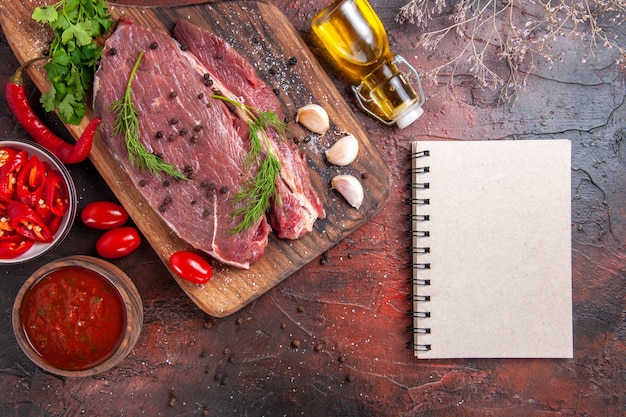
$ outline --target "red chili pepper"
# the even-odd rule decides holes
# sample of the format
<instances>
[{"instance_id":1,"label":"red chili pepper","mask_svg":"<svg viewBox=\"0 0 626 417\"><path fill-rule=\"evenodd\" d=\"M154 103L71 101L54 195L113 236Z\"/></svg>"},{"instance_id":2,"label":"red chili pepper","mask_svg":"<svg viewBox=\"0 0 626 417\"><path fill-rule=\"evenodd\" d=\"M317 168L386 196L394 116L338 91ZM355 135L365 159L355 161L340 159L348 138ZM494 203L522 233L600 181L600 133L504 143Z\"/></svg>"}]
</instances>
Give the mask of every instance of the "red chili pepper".
<instances>
[{"instance_id":1,"label":"red chili pepper","mask_svg":"<svg viewBox=\"0 0 626 417\"><path fill-rule=\"evenodd\" d=\"M54 216L54 215L47 219L48 220L44 219L46 223L46 224L52 235L56 234L60 227L61 223L63 219L61 216Z\"/></svg>"},{"instance_id":2,"label":"red chili pepper","mask_svg":"<svg viewBox=\"0 0 626 417\"><path fill-rule=\"evenodd\" d=\"M0 259L13 259L19 256L29 250L33 245L34 241L28 239L18 235L16 235L14 239L0 241Z\"/></svg>"},{"instance_id":3,"label":"red chili pepper","mask_svg":"<svg viewBox=\"0 0 626 417\"><path fill-rule=\"evenodd\" d=\"M7 161L0 169L0 199L9 200L13 199L16 193L18 175L21 168L28 158L28 153L25 151L19 151L14 154L12 158Z\"/></svg>"},{"instance_id":4,"label":"red chili pepper","mask_svg":"<svg viewBox=\"0 0 626 417\"><path fill-rule=\"evenodd\" d=\"M0 148L0 168L1 168L15 157L15 155L17 152L15 149L11 148Z\"/></svg>"},{"instance_id":5,"label":"red chili pepper","mask_svg":"<svg viewBox=\"0 0 626 417\"><path fill-rule=\"evenodd\" d=\"M35 156L31 156L25 164L23 165L18 174L16 186L17 200L22 202L30 206L34 206L39 200L42 197L47 179L47 171L43 163Z\"/></svg>"},{"instance_id":6,"label":"red chili pepper","mask_svg":"<svg viewBox=\"0 0 626 417\"><path fill-rule=\"evenodd\" d=\"M57 216L63 216L68 211L69 205L69 198L68 191L63 178L59 171L53 169L49 171L45 182L44 195L44 202L52 213Z\"/></svg>"},{"instance_id":7,"label":"red chili pepper","mask_svg":"<svg viewBox=\"0 0 626 417\"><path fill-rule=\"evenodd\" d=\"M84 161L89 155L91 148L94 134L101 119L93 118L75 145L68 143L56 135L46 127L44 123L39 119L31 107L25 94L22 74L25 68L33 62L48 57L40 57L31 60L21 65L11 79L6 83L5 90L5 94L8 105L18 121L22 126L33 138L38 143L46 148L60 159L64 164L72 164Z\"/></svg>"},{"instance_id":8,"label":"red chili pepper","mask_svg":"<svg viewBox=\"0 0 626 417\"><path fill-rule=\"evenodd\" d=\"M8 207L8 216L13 226L18 234L34 241L48 243L53 240L53 234L40 216L32 208L25 204L17 201L12 201Z\"/></svg>"},{"instance_id":9,"label":"red chili pepper","mask_svg":"<svg viewBox=\"0 0 626 417\"><path fill-rule=\"evenodd\" d=\"M16 231L11 222L8 215L8 208L9 202L0 201L0 241L7 240L12 238L17 235Z\"/></svg>"}]
</instances>

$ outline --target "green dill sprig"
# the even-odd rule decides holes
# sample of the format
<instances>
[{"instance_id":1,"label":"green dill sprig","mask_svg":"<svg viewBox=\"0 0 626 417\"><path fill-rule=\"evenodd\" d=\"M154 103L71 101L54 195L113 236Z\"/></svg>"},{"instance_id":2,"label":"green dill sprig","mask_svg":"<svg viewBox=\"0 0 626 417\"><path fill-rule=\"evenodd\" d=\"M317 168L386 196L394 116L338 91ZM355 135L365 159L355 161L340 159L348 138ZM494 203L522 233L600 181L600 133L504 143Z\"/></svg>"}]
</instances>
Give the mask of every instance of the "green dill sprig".
<instances>
[{"instance_id":1,"label":"green dill sprig","mask_svg":"<svg viewBox=\"0 0 626 417\"><path fill-rule=\"evenodd\" d=\"M278 118L276 113L269 111L261 111L220 94L212 94L213 98L219 99L238 107L244 114L248 123L251 148L247 156L247 164L259 164L259 158L265 149L265 157L259 166L258 171L253 180L249 181L233 198L233 204L244 202L244 206L235 209L232 214L234 217L242 215L243 219L232 231L236 233L246 230L257 222L269 209L272 200L279 203L280 199L276 187L276 178L280 175L281 167L280 161L272 147L270 139L266 130L273 127L282 137L286 130L286 123Z\"/></svg>"},{"instance_id":2,"label":"green dill sprig","mask_svg":"<svg viewBox=\"0 0 626 417\"><path fill-rule=\"evenodd\" d=\"M167 163L160 157L148 151L140 141L140 132L138 116L138 112L134 104L132 96L132 82L140 62L145 51L141 51L139 54L131 71L123 97L113 102L111 106L111 111L116 114L116 123L113 133L125 137L129 160L134 168L136 163L142 171L148 169L152 175L158 177L161 171L175 178L187 180L188 178L171 164Z\"/></svg>"}]
</instances>

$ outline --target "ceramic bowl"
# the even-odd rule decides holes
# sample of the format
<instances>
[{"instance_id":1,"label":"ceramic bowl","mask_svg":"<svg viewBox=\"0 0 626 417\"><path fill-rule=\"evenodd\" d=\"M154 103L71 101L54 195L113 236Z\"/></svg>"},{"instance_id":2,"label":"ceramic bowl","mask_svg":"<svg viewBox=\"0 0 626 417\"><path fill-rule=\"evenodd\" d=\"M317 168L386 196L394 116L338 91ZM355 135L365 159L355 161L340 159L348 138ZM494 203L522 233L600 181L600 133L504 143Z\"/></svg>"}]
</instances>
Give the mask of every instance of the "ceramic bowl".
<instances>
[{"instance_id":1,"label":"ceramic bowl","mask_svg":"<svg viewBox=\"0 0 626 417\"><path fill-rule=\"evenodd\" d=\"M0 264L18 264L33 260L41 257L48 253L61 244L61 243L68 235L75 219L77 211L77 195L74 183L69 172L63 163L55 156L47 150L36 143L32 142L17 140L0 140L0 148L11 148L20 151L25 150L29 156L36 156L41 161L48 164L52 169L56 169L61 175L65 184L69 201L69 207L67 211L63 216L57 230L54 234L52 242L48 243L36 243L27 251L18 256L7 259L0 259Z\"/></svg>"},{"instance_id":2,"label":"ceramic bowl","mask_svg":"<svg viewBox=\"0 0 626 417\"><path fill-rule=\"evenodd\" d=\"M42 266L24 283L15 300L12 313L13 330L19 346L27 357L39 367L50 373L67 377L79 377L92 376L111 369L129 355L139 338L143 323L143 308L141 298L136 287L128 276L116 266L99 258L78 255L63 258Z\"/></svg>"}]
</instances>

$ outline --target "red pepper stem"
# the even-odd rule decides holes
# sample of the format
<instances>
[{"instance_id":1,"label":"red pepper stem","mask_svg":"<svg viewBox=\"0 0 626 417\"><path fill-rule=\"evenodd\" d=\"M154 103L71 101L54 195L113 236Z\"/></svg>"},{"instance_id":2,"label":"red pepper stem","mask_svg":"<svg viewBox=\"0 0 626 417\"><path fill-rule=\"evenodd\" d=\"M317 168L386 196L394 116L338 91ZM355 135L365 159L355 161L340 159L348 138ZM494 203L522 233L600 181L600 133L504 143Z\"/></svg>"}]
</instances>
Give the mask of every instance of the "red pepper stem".
<instances>
[{"instance_id":1,"label":"red pepper stem","mask_svg":"<svg viewBox=\"0 0 626 417\"><path fill-rule=\"evenodd\" d=\"M44 60L49 60L50 58L46 56L39 56L41 57L36 57L27 61L20 66L9 81L9 82L14 83L20 86L24 85L23 84L23 72L28 66L37 61Z\"/></svg>"}]
</instances>

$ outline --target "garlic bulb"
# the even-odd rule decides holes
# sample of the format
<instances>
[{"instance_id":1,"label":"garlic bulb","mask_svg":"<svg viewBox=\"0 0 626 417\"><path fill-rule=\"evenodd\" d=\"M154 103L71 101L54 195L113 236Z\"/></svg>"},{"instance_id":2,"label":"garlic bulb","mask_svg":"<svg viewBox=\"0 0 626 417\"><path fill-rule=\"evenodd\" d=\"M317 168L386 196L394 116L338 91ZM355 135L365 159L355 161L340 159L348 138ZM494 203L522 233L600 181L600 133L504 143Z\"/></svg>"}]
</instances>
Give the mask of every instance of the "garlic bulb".
<instances>
[{"instance_id":1,"label":"garlic bulb","mask_svg":"<svg viewBox=\"0 0 626 417\"><path fill-rule=\"evenodd\" d=\"M296 122L300 123L314 133L323 134L329 129L330 125L329 117L327 113L320 105L314 104L310 104L302 107L297 111Z\"/></svg>"},{"instance_id":2,"label":"garlic bulb","mask_svg":"<svg viewBox=\"0 0 626 417\"><path fill-rule=\"evenodd\" d=\"M346 200L350 205L357 209L359 209L364 199L364 191L362 185L358 179L351 175L336 175L331 182L331 188L337 190Z\"/></svg>"},{"instance_id":3,"label":"garlic bulb","mask_svg":"<svg viewBox=\"0 0 626 417\"><path fill-rule=\"evenodd\" d=\"M348 135L341 138L326 151L327 160L331 163L338 166L346 166L352 163L357 157L359 150L359 143L355 136L352 135Z\"/></svg>"}]
</instances>

